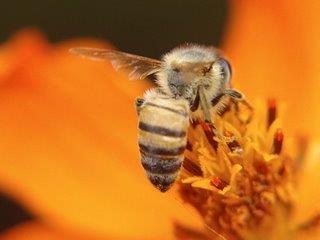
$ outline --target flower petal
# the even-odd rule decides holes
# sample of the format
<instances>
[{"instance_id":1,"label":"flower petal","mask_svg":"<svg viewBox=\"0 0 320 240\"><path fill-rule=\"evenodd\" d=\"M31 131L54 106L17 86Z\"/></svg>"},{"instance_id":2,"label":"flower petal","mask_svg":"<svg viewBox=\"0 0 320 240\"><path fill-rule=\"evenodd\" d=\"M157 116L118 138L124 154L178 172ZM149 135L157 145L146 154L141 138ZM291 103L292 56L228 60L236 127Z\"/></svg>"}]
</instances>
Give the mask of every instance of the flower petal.
<instances>
[{"instance_id":1,"label":"flower petal","mask_svg":"<svg viewBox=\"0 0 320 240\"><path fill-rule=\"evenodd\" d=\"M224 47L236 72L234 82L247 95L249 99L274 97L288 104L287 113L284 120L285 125L291 132L297 129L313 134L320 135L320 127L315 128L320 120L320 114L318 90L320 86L318 66L318 61L320 54L319 28L320 18L320 4L316 1L306 1L290 0L280 1L245 1L233 0L230 5L230 17L226 35L223 42Z\"/></svg>"},{"instance_id":2,"label":"flower petal","mask_svg":"<svg viewBox=\"0 0 320 240\"><path fill-rule=\"evenodd\" d=\"M114 236L152 239L165 235L170 239L173 219L192 222L194 218L181 204L170 197L157 192L148 181L143 170L140 166L136 135L137 118L133 104L134 94L141 93L147 84L137 82L128 93L117 84L128 81L123 74L116 74L109 64L89 61L68 54L69 43L65 43L57 48L53 48L41 39L30 47L35 35L23 33L17 36L15 42L1 50L10 53L12 61L6 60L11 64L5 74L1 75L0 80L3 84L0 88L0 141L1 163L0 174L0 187L12 196L21 201L35 213L56 224Z\"/></svg>"},{"instance_id":3,"label":"flower petal","mask_svg":"<svg viewBox=\"0 0 320 240\"><path fill-rule=\"evenodd\" d=\"M320 151L319 153L320 141L315 141L311 145L307 154L305 157L306 162L304 162L304 167L301 171L300 181L297 190L297 197L296 201L298 202L296 212L296 220L300 225L302 220L308 219L315 216L320 214L320 194L319 196L320 188L318 182L320 171Z\"/></svg>"},{"instance_id":4,"label":"flower petal","mask_svg":"<svg viewBox=\"0 0 320 240\"><path fill-rule=\"evenodd\" d=\"M84 234L75 233L60 229L57 229L38 222L27 222L14 227L6 232L0 236L1 240L21 240L25 239L40 240L73 240L71 239L78 240L91 240L106 239L108 238L103 238L96 236L87 236Z\"/></svg>"}]
</instances>

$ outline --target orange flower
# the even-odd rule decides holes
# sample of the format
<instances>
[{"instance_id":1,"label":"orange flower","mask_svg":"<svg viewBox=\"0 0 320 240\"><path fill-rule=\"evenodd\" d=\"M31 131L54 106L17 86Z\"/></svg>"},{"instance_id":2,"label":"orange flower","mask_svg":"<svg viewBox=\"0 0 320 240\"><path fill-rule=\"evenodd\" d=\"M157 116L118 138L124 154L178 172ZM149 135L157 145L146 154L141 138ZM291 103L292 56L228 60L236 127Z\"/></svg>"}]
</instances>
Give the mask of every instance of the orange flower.
<instances>
[{"instance_id":1,"label":"orange flower","mask_svg":"<svg viewBox=\"0 0 320 240\"><path fill-rule=\"evenodd\" d=\"M270 101L268 109L258 105L255 106L255 117L248 123L239 119L239 111L231 104L222 117L216 117L216 124L219 130L229 137L236 137L231 141L226 141L213 137L213 133L204 122L195 123L189 131L189 148L185 153L186 157L180 180L178 184L181 197L195 208L203 218L208 227L214 230L226 239L236 240L247 239L299 239L301 233L305 234L305 229L311 229L317 224L320 213L316 213L303 223L294 221L293 216L297 207L301 203L299 198L295 202L296 192L295 187L300 180L298 176L301 169L301 163L293 153L293 146L285 139L274 101Z\"/></svg>"},{"instance_id":2,"label":"orange flower","mask_svg":"<svg viewBox=\"0 0 320 240\"><path fill-rule=\"evenodd\" d=\"M91 40L72 41L52 46L37 32L27 30L20 33L0 48L0 152L0 189L17 200L37 216L37 220L13 228L0 238L9 239L114 239L215 239L216 235L210 231L197 231L202 228L203 219L197 214L188 210L170 195L157 192L148 182L140 165L136 137L136 116L133 104L134 98L142 94L149 85L143 82L129 82L123 74L114 72L109 64L87 61L68 54L68 48L77 46L109 47L103 43ZM225 38L224 47L235 69L235 82L250 99L270 97L276 97L286 103L288 107L283 121L290 131L285 133L285 141L290 141L289 137L295 128L316 135L320 133L315 124L319 121L320 115L316 106L318 85L317 58L319 51L317 36L318 12L320 5L315 2L281 1L251 1L232 1L229 29ZM226 159L228 155L221 146L226 147L225 143L220 143L218 155L207 154L204 141L209 137L196 128L194 142L198 147L196 156L191 153L191 175L186 177L179 185L185 184L206 191L206 194L196 194L194 199L204 201L209 191L214 191L222 196L229 194L237 195L237 177L245 167L245 159L240 158L239 163L231 165ZM290 220L301 227L308 238L318 238L314 228L318 223L315 208L319 208L319 186L313 182L319 177L320 164L315 161L319 159L318 143L313 141L311 149L305 157L308 161L299 172L299 186L294 180L280 179L280 189L294 188L299 207ZM242 132L240 143L235 143L230 147L242 151L241 144L245 145L244 151L258 153L259 158L270 161L274 158L284 160L278 145L273 144L281 138L281 133L272 128L268 133L250 130L250 136L259 135L259 144L246 145L246 131ZM220 225L227 219L226 227L230 227L229 217L235 219L236 225L243 220L252 224L252 219L247 218L245 207L235 209L241 216L233 216L232 209L225 210ZM265 194L259 195L258 202L282 202L290 194L272 193L276 189L273 184ZM216 228L216 221L208 222L215 213L211 208L215 203L209 202L200 214L211 228ZM240 231L229 235L220 229L215 230L229 238L247 237L247 232ZM228 131L236 136L242 127L230 122ZM265 170L272 168L263 162L256 167L261 170L263 176L269 176ZM279 239L289 238L280 227L275 233ZM182 196L199 211L199 206L189 200L192 196L185 192ZM192 178L194 174L206 170L205 178ZM208 165L207 160L214 158L218 160L215 166ZM273 156L266 153L265 146L272 146ZM286 226L282 220L277 218L279 226ZM257 157L250 155L251 162L255 162ZM251 181L241 175L240 180ZM292 170L291 164L283 166ZM295 201L288 197L288 204ZM220 208L224 202L217 202ZM221 124L230 120L223 119ZM271 211L277 215L280 211Z\"/></svg>"}]
</instances>

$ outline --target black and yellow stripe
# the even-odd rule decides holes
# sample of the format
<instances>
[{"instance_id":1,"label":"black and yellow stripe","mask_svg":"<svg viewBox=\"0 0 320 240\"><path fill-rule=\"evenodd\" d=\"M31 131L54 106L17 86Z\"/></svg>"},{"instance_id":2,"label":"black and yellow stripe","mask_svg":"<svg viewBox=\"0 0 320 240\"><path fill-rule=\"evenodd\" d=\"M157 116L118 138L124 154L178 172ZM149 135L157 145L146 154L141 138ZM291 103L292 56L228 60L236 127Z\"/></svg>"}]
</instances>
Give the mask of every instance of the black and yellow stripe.
<instances>
[{"instance_id":1,"label":"black and yellow stripe","mask_svg":"<svg viewBox=\"0 0 320 240\"><path fill-rule=\"evenodd\" d=\"M138 127L139 127L140 130L146 131L152 133L161 135L165 136L174 137L185 137L186 135L186 131L176 130L169 129L166 127L162 127L149 124L142 122L140 122Z\"/></svg>"},{"instance_id":2,"label":"black and yellow stripe","mask_svg":"<svg viewBox=\"0 0 320 240\"><path fill-rule=\"evenodd\" d=\"M162 109L175 113L181 115L185 117L189 117L186 115L188 114L183 111L178 110L174 108L168 106L164 106L162 105L149 102L148 101L145 105L151 106Z\"/></svg>"},{"instance_id":3,"label":"black and yellow stripe","mask_svg":"<svg viewBox=\"0 0 320 240\"><path fill-rule=\"evenodd\" d=\"M183 153L185 149L185 145L175 148L166 148L151 146L146 145L139 143L140 151L147 154L152 155L172 156L174 156L179 155Z\"/></svg>"},{"instance_id":4,"label":"black and yellow stripe","mask_svg":"<svg viewBox=\"0 0 320 240\"><path fill-rule=\"evenodd\" d=\"M146 171L149 179L153 185L163 192L167 191L177 178L184 158L183 154L186 148L186 143L187 129L189 122L188 114L184 109L174 104L174 101L168 99L168 104L162 104L151 102L145 102L139 113L139 145L141 156L141 161L142 165Z\"/></svg>"}]
</instances>

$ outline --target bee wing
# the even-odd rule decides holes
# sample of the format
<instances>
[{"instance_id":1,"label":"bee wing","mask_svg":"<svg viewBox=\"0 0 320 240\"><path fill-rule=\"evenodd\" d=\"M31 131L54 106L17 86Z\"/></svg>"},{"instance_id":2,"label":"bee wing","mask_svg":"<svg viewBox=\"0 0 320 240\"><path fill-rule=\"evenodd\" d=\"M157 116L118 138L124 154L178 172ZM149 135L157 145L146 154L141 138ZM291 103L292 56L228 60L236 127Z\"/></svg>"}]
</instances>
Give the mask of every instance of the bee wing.
<instances>
[{"instance_id":1,"label":"bee wing","mask_svg":"<svg viewBox=\"0 0 320 240\"><path fill-rule=\"evenodd\" d=\"M129 79L143 79L158 72L161 66L161 61L154 59L136 55L109 49L101 49L82 47L74 48L70 49L70 52L93 60L99 60L110 61L115 69L116 70L123 69L128 71Z\"/></svg>"}]
</instances>

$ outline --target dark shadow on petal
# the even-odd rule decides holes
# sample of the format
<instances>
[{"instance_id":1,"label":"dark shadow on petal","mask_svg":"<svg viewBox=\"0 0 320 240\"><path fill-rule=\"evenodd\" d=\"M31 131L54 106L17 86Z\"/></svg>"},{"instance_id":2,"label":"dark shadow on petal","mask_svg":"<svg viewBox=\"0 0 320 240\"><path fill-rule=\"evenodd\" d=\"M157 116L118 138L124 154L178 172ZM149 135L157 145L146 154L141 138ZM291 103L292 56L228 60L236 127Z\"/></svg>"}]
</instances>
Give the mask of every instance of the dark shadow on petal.
<instances>
[{"instance_id":1,"label":"dark shadow on petal","mask_svg":"<svg viewBox=\"0 0 320 240\"><path fill-rule=\"evenodd\" d=\"M28 221L35 218L32 214L25 209L18 203L9 197L4 194L0 192L0 232L2 232L14 226L23 222Z\"/></svg>"}]
</instances>

